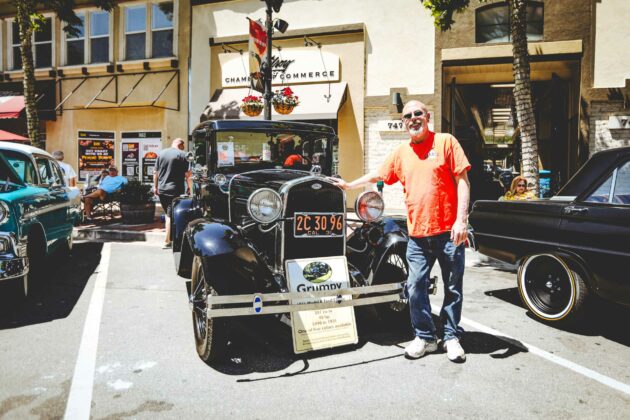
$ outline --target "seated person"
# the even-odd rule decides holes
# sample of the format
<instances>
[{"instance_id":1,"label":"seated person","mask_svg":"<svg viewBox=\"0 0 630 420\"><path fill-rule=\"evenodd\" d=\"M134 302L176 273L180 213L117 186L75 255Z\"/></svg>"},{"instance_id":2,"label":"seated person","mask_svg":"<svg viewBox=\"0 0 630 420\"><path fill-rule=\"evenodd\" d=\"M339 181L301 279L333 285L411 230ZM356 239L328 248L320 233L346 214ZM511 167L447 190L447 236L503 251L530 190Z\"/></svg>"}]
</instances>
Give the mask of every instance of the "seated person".
<instances>
[{"instance_id":1,"label":"seated person","mask_svg":"<svg viewBox=\"0 0 630 420\"><path fill-rule=\"evenodd\" d=\"M528 182L526 178L522 176L516 176L512 181L511 186L504 196L499 199L500 201L505 200L510 201L533 200L537 200L534 192L528 189Z\"/></svg>"},{"instance_id":2,"label":"seated person","mask_svg":"<svg viewBox=\"0 0 630 420\"><path fill-rule=\"evenodd\" d=\"M102 179L98 185L96 190L84 196L84 210L85 220L91 221L91 213L94 200L97 199L102 201L106 199L107 195L112 193L121 189L122 186L128 182L127 178L119 175L116 167L110 166L109 170L109 175Z\"/></svg>"},{"instance_id":3,"label":"seated person","mask_svg":"<svg viewBox=\"0 0 630 420\"><path fill-rule=\"evenodd\" d=\"M288 142L285 146L285 150L284 150L286 157L283 164L283 167L288 168L303 169L308 165L308 161L302 156L300 146L295 147L293 142Z\"/></svg>"},{"instance_id":4,"label":"seated person","mask_svg":"<svg viewBox=\"0 0 630 420\"><path fill-rule=\"evenodd\" d=\"M103 179L109 175L109 171L107 169L103 169L99 174L93 175L88 178L87 184L85 188L84 194L87 194L92 192L95 191Z\"/></svg>"}]
</instances>

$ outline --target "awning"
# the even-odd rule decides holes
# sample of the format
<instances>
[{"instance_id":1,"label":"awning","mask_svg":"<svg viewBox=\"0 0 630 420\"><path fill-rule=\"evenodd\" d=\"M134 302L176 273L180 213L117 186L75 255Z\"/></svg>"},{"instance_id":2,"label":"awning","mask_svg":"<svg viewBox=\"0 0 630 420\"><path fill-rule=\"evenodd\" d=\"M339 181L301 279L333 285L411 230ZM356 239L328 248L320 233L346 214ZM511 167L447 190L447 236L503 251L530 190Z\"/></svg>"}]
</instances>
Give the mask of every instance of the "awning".
<instances>
[{"instance_id":1,"label":"awning","mask_svg":"<svg viewBox=\"0 0 630 420\"><path fill-rule=\"evenodd\" d=\"M24 100L24 96L0 96L0 119L6 119L19 118L20 112L24 109L25 105Z\"/></svg>"},{"instance_id":2,"label":"awning","mask_svg":"<svg viewBox=\"0 0 630 420\"><path fill-rule=\"evenodd\" d=\"M6 131L2 130L0 130L0 141L4 141L25 142L29 142L29 139L25 137Z\"/></svg>"},{"instance_id":3,"label":"awning","mask_svg":"<svg viewBox=\"0 0 630 420\"><path fill-rule=\"evenodd\" d=\"M298 85L291 85L294 94L299 97L300 103L291 114L285 115L278 114L272 109L272 120L312 120L337 119L338 111L345 100L347 83L342 81L335 83L325 83ZM258 92L251 91L247 88L235 88L233 89L218 89L214 94L205 110L203 119L241 119L262 120L264 117L262 113L256 117L250 117L245 115L240 108L241 100L250 94L260 95ZM283 88L281 86L273 86L274 90Z\"/></svg>"}]
</instances>

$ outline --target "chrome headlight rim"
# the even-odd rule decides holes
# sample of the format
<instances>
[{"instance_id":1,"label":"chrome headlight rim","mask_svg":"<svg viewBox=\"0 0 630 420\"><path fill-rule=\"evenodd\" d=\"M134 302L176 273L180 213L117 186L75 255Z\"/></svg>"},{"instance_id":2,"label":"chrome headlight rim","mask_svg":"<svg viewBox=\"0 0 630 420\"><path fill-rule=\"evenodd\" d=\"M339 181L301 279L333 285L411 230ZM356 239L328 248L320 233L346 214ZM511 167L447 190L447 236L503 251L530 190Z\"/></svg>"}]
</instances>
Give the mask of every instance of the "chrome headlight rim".
<instances>
[{"instance_id":1,"label":"chrome headlight rim","mask_svg":"<svg viewBox=\"0 0 630 420\"><path fill-rule=\"evenodd\" d=\"M265 224L269 224L274 222L278 220L282 214L283 208L283 204L282 199L278 192L272 189L268 188L259 188L252 193L248 199L247 204L247 210L249 214L252 219L259 223ZM278 210L274 214L273 218L267 219L263 219L257 216L252 210L252 203L256 196L262 193L268 193L272 194L278 203Z\"/></svg>"},{"instance_id":2,"label":"chrome headlight rim","mask_svg":"<svg viewBox=\"0 0 630 420\"><path fill-rule=\"evenodd\" d=\"M355 213L363 222L367 223L371 223L376 222L382 219L384 215L384 201L382 197L378 192L372 191L365 191L358 196L355 202L355 206L354 207ZM380 210L380 214L376 217L371 219L363 216L359 210L359 207L362 202L371 198L378 198L382 205Z\"/></svg>"},{"instance_id":3,"label":"chrome headlight rim","mask_svg":"<svg viewBox=\"0 0 630 420\"><path fill-rule=\"evenodd\" d=\"M10 214L10 210L9 206L3 201L0 201L0 225L4 224L4 223L8 222Z\"/></svg>"}]
</instances>

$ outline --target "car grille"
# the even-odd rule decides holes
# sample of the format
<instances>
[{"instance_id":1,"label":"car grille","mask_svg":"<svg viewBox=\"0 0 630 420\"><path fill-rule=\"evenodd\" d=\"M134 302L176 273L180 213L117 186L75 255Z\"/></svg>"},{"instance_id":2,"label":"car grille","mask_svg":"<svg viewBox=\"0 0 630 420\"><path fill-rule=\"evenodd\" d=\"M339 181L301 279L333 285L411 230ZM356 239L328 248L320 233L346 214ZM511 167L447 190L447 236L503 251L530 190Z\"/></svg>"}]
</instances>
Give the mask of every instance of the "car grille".
<instances>
[{"instance_id":1,"label":"car grille","mask_svg":"<svg viewBox=\"0 0 630 420\"><path fill-rule=\"evenodd\" d=\"M286 202L286 208L285 217L292 217L296 212L317 213L327 213L332 212L345 213L345 197L342 190L328 183L312 179L290 187L285 198ZM293 220L284 221L283 231L284 249L284 260L291 259L331 256L344 254L345 241L344 237L324 238L295 238ZM313 184L321 184L321 189L312 189Z\"/></svg>"}]
</instances>

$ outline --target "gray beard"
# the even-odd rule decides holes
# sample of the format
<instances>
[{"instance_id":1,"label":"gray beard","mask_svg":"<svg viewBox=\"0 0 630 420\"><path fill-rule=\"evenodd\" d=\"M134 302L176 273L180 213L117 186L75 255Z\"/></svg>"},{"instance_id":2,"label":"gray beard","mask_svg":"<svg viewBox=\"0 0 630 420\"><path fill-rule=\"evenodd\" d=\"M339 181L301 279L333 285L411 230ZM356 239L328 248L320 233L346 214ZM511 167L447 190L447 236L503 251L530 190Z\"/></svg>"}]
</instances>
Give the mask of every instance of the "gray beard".
<instances>
[{"instance_id":1,"label":"gray beard","mask_svg":"<svg viewBox=\"0 0 630 420\"><path fill-rule=\"evenodd\" d=\"M421 125L420 128L417 129L409 128L409 133L411 137L415 137L421 135L423 132L423 128Z\"/></svg>"}]
</instances>

